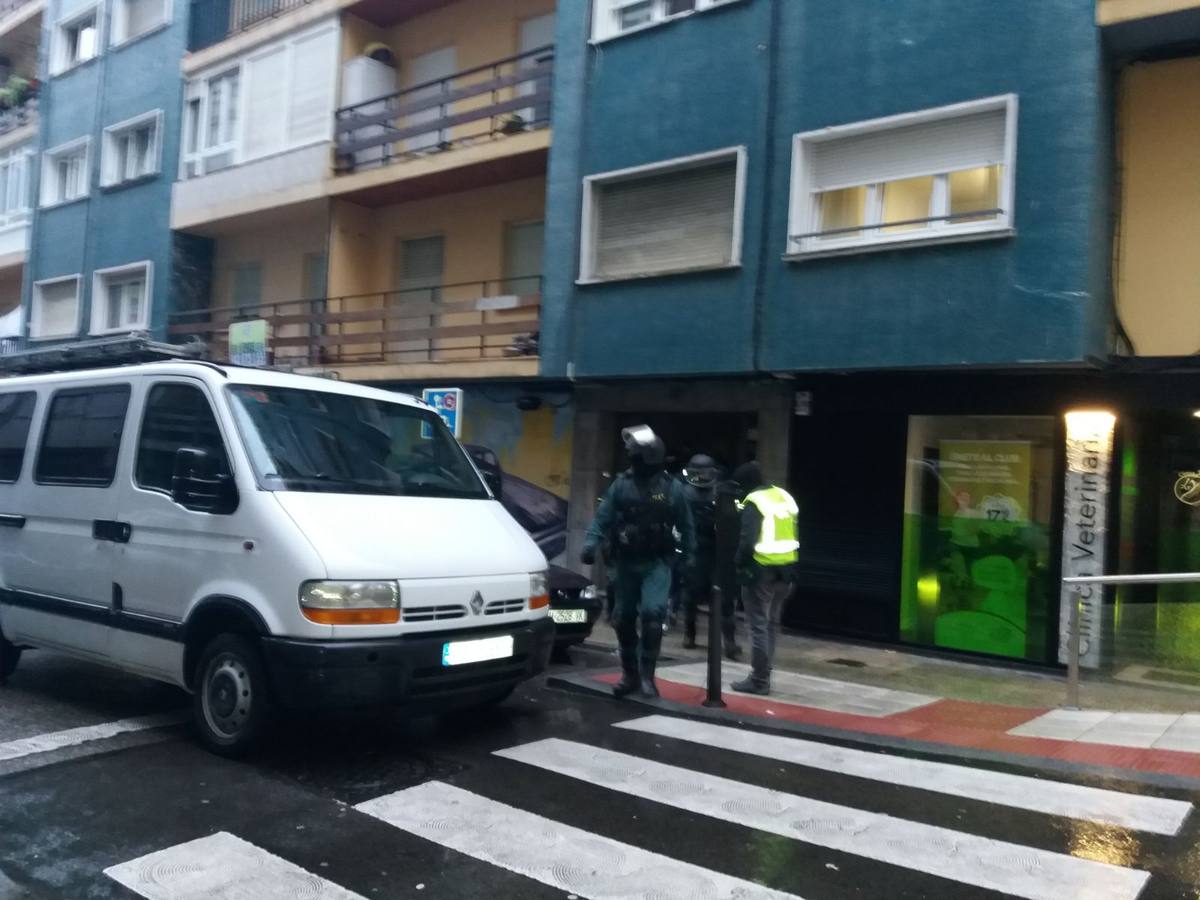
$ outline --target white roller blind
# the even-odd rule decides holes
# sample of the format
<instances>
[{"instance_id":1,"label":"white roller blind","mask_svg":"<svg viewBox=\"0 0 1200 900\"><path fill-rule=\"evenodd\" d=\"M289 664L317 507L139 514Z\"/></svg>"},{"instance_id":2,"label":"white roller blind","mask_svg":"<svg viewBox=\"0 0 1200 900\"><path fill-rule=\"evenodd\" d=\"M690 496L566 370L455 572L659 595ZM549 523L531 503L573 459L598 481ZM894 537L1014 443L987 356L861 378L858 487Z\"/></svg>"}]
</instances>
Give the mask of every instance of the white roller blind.
<instances>
[{"instance_id":1,"label":"white roller blind","mask_svg":"<svg viewBox=\"0 0 1200 900\"><path fill-rule=\"evenodd\" d=\"M332 29L298 40L293 47L292 81L289 100L288 141L293 143L320 139L329 135L335 109L335 89L337 82L337 35Z\"/></svg>"},{"instance_id":2,"label":"white roller blind","mask_svg":"<svg viewBox=\"0 0 1200 900\"><path fill-rule=\"evenodd\" d=\"M593 277L607 278L720 265L732 264L737 170L736 160L732 159L713 164L594 186L595 226Z\"/></svg>"},{"instance_id":3,"label":"white roller blind","mask_svg":"<svg viewBox=\"0 0 1200 900\"><path fill-rule=\"evenodd\" d=\"M59 335L74 334L77 329L77 281L69 280L39 286L40 306L38 313L38 335Z\"/></svg>"},{"instance_id":4,"label":"white roller blind","mask_svg":"<svg viewBox=\"0 0 1200 900\"><path fill-rule=\"evenodd\" d=\"M860 135L813 142L808 151L812 191L817 191L947 172L955 170L1002 163L1004 158L1007 110L1003 107L942 120L867 133Z\"/></svg>"},{"instance_id":5,"label":"white roller blind","mask_svg":"<svg viewBox=\"0 0 1200 900\"><path fill-rule=\"evenodd\" d=\"M288 111L286 100L287 92L287 46L280 46L252 59L247 62L247 87L245 141L245 156L252 158L275 152L284 146Z\"/></svg>"}]
</instances>

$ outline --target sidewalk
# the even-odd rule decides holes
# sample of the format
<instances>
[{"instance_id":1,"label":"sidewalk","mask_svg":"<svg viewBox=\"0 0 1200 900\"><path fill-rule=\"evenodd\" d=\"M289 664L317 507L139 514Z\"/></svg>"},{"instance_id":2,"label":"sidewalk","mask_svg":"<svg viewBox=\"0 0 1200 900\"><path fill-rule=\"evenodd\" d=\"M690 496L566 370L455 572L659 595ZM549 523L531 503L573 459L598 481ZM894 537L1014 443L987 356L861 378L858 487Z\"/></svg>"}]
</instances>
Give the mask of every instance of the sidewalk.
<instances>
[{"instance_id":1,"label":"sidewalk","mask_svg":"<svg viewBox=\"0 0 1200 900\"><path fill-rule=\"evenodd\" d=\"M771 697L756 697L729 692L728 685L748 672L745 664L723 661L724 710L703 709L706 680L706 650L682 650L679 627L664 639L658 682L664 702L692 712L783 728L816 731L842 737L895 741L929 749L948 749L1012 761L1033 757L1066 765L1200 780L1200 692L1173 685L1151 686L1107 678L1087 677L1081 688L1082 710L1064 710L1065 679L1062 675L923 656L899 649L844 643L789 634L780 634ZM599 670L551 679L563 686L607 694L618 677L615 657L613 670ZM615 635L605 623L598 623L590 640L593 648L616 648ZM739 621L739 643L746 644ZM701 634L708 623L701 616Z\"/></svg>"}]
</instances>

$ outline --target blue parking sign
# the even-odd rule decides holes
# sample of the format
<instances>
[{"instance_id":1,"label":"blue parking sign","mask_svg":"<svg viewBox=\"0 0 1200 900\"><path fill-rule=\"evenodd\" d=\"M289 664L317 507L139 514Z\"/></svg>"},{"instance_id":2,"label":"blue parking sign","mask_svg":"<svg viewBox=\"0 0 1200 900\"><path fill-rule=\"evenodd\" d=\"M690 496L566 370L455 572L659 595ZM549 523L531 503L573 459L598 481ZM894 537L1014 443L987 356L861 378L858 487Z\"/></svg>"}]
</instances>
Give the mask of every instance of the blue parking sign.
<instances>
[{"instance_id":1,"label":"blue parking sign","mask_svg":"<svg viewBox=\"0 0 1200 900\"><path fill-rule=\"evenodd\" d=\"M461 437L462 408L463 392L461 388L428 388L423 390L422 395L423 401L430 406L439 414L456 438ZM432 438L432 430L426 426L422 426L422 437L427 439Z\"/></svg>"}]
</instances>

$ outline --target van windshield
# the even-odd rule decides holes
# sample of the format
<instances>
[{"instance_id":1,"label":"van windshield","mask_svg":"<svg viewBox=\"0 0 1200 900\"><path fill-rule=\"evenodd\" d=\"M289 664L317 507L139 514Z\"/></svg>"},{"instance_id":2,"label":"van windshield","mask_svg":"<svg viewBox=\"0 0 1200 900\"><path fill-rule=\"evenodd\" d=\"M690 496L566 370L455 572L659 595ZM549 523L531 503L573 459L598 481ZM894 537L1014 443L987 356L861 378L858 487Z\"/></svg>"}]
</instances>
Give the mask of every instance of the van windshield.
<instances>
[{"instance_id":1,"label":"van windshield","mask_svg":"<svg viewBox=\"0 0 1200 900\"><path fill-rule=\"evenodd\" d=\"M489 495L474 468L441 419L433 412L410 406L331 392L235 384L228 388L234 413L261 483L269 490L487 499Z\"/></svg>"}]
</instances>

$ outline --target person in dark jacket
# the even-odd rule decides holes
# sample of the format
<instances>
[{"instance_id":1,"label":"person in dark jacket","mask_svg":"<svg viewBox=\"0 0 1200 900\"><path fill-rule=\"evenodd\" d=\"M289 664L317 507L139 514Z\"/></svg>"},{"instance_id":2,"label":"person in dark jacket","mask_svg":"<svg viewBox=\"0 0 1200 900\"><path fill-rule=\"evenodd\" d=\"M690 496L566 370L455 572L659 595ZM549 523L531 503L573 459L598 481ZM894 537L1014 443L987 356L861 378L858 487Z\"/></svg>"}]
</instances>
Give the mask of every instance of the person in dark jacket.
<instances>
[{"instance_id":1,"label":"person in dark jacket","mask_svg":"<svg viewBox=\"0 0 1200 900\"><path fill-rule=\"evenodd\" d=\"M672 562L676 552L676 536L685 561L694 553L694 531L691 512L681 485L665 471L665 449L661 440L646 425L623 430L622 434L631 467L611 484L587 533L581 559L586 566L595 563L597 547L607 538L616 577L615 622L623 673L612 692L619 698L640 689L643 696L658 697L654 678L668 607ZM639 615L641 620L640 642L638 631Z\"/></svg>"},{"instance_id":2,"label":"person in dark jacket","mask_svg":"<svg viewBox=\"0 0 1200 900\"><path fill-rule=\"evenodd\" d=\"M741 504L740 537L735 557L751 634L751 671L748 677L731 685L735 691L757 694L768 694L775 647L783 606L792 589L798 555L797 524L798 508L794 500L783 488L765 483L759 463L752 461L735 470L733 478L744 494Z\"/></svg>"}]
</instances>

